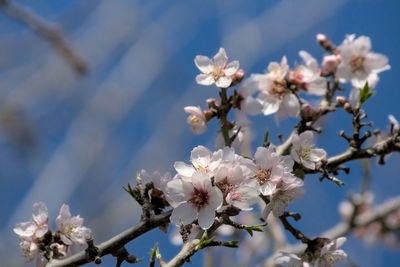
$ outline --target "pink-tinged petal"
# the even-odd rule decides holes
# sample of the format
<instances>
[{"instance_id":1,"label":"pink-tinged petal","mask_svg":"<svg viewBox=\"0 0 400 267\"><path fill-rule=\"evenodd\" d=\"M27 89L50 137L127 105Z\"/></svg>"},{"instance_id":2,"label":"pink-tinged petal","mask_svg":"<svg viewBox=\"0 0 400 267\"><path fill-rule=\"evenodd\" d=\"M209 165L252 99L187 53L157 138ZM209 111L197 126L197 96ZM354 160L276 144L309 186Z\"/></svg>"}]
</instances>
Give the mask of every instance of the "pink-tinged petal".
<instances>
[{"instance_id":1,"label":"pink-tinged petal","mask_svg":"<svg viewBox=\"0 0 400 267\"><path fill-rule=\"evenodd\" d=\"M192 176L192 183L195 188L198 189L205 190L203 191L209 192L212 186L211 184L211 180L210 176L206 173L202 172L195 172Z\"/></svg>"},{"instance_id":2,"label":"pink-tinged petal","mask_svg":"<svg viewBox=\"0 0 400 267\"><path fill-rule=\"evenodd\" d=\"M225 70L225 75L230 76L236 73L239 68L240 64L239 65L239 61L235 60L236 61L233 61L226 65Z\"/></svg>"},{"instance_id":3,"label":"pink-tinged petal","mask_svg":"<svg viewBox=\"0 0 400 267\"><path fill-rule=\"evenodd\" d=\"M347 240L347 238L345 237L340 237L336 239L335 242L336 246L335 247L336 249L342 246Z\"/></svg>"},{"instance_id":4,"label":"pink-tinged petal","mask_svg":"<svg viewBox=\"0 0 400 267\"><path fill-rule=\"evenodd\" d=\"M260 76L264 76L266 75L257 74L253 74L249 77L251 78L246 79L239 88L238 90L241 95L246 98L247 97L252 95L258 91L259 91L259 84Z\"/></svg>"},{"instance_id":5,"label":"pink-tinged petal","mask_svg":"<svg viewBox=\"0 0 400 267\"><path fill-rule=\"evenodd\" d=\"M343 62L338 66L336 73L337 76L340 80L340 82L344 83L349 81L351 78L352 71L350 65L347 64Z\"/></svg>"},{"instance_id":6,"label":"pink-tinged petal","mask_svg":"<svg viewBox=\"0 0 400 267\"><path fill-rule=\"evenodd\" d=\"M215 218L215 209L209 206L208 206L204 208L203 208L199 211L198 218L198 222L200 227L205 230L206 229L210 228L214 222Z\"/></svg>"},{"instance_id":7,"label":"pink-tinged petal","mask_svg":"<svg viewBox=\"0 0 400 267\"><path fill-rule=\"evenodd\" d=\"M258 166L262 169L268 169L270 166L269 161L271 153L271 152L268 148L262 147L258 147L257 149L254 157L256 161L257 166Z\"/></svg>"},{"instance_id":8,"label":"pink-tinged petal","mask_svg":"<svg viewBox=\"0 0 400 267\"><path fill-rule=\"evenodd\" d=\"M296 117L299 115L300 109L300 105L298 100L295 95L291 94L287 94L283 99L282 104L285 109L288 116L292 117Z\"/></svg>"},{"instance_id":9,"label":"pink-tinged petal","mask_svg":"<svg viewBox=\"0 0 400 267\"><path fill-rule=\"evenodd\" d=\"M302 159L301 162L302 165L307 168L313 170L315 169L315 163L307 160Z\"/></svg>"},{"instance_id":10,"label":"pink-tinged petal","mask_svg":"<svg viewBox=\"0 0 400 267\"><path fill-rule=\"evenodd\" d=\"M218 52L214 57L214 64L219 67L222 68L224 68L226 66L228 58L227 56L224 48L220 48Z\"/></svg>"},{"instance_id":11,"label":"pink-tinged petal","mask_svg":"<svg viewBox=\"0 0 400 267\"><path fill-rule=\"evenodd\" d=\"M264 115L269 115L277 112L279 109L281 101L279 99L272 96L268 94L262 93L258 96L259 101L262 103L263 107L263 111Z\"/></svg>"},{"instance_id":12,"label":"pink-tinged petal","mask_svg":"<svg viewBox=\"0 0 400 267\"><path fill-rule=\"evenodd\" d=\"M262 214L262 218L267 219L272 210L272 207L271 202L267 204L263 210Z\"/></svg>"},{"instance_id":13,"label":"pink-tinged petal","mask_svg":"<svg viewBox=\"0 0 400 267\"><path fill-rule=\"evenodd\" d=\"M189 195L185 192L183 184L183 181L180 179L174 179L167 183L167 195L170 201L171 206L175 207L179 205L181 203L188 200L190 197L190 192ZM173 201L171 204L171 200Z\"/></svg>"},{"instance_id":14,"label":"pink-tinged petal","mask_svg":"<svg viewBox=\"0 0 400 267\"><path fill-rule=\"evenodd\" d=\"M216 187L212 187L209 192L209 198L208 205L209 205L211 209L217 210L218 209L222 206L223 200L223 195L220 189Z\"/></svg>"},{"instance_id":15,"label":"pink-tinged petal","mask_svg":"<svg viewBox=\"0 0 400 267\"><path fill-rule=\"evenodd\" d=\"M298 148L301 146L301 140L298 134L294 134L292 138L292 141L293 147L297 149Z\"/></svg>"},{"instance_id":16,"label":"pink-tinged petal","mask_svg":"<svg viewBox=\"0 0 400 267\"><path fill-rule=\"evenodd\" d=\"M272 182L267 182L261 186L260 189L261 194L266 195L264 196L273 195L271 194L275 193L276 188L276 184Z\"/></svg>"},{"instance_id":17,"label":"pink-tinged petal","mask_svg":"<svg viewBox=\"0 0 400 267\"><path fill-rule=\"evenodd\" d=\"M295 148L292 148L291 152L291 156L295 162L296 161L297 163L301 163L301 161L297 153Z\"/></svg>"},{"instance_id":18,"label":"pink-tinged petal","mask_svg":"<svg viewBox=\"0 0 400 267\"><path fill-rule=\"evenodd\" d=\"M252 97L246 97L241 103L241 109L246 112L246 113L251 115L255 115L259 114L263 112L263 104L258 100Z\"/></svg>"},{"instance_id":19,"label":"pink-tinged petal","mask_svg":"<svg viewBox=\"0 0 400 267\"><path fill-rule=\"evenodd\" d=\"M384 69L382 70L386 70L388 65L388 58L385 56L381 54L375 53L368 53L366 57L365 56L364 67L366 72L378 71Z\"/></svg>"},{"instance_id":20,"label":"pink-tinged petal","mask_svg":"<svg viewBox=\"0 0 400 267\"><path fill-rule=\"evenodd\" d=\"M22 237L32 237L36 230L36 226L35 223L31 222L24 222L16 224L13 230L16 234Z\"/></svg>"},{"instance_id":21,"label":"pink-tinged petal","mask_svg":"<svg viewBox=\"0 0 400 267\"><path fill-rule=\"evenodd\" d=\"M321 161L321 160L326 158L326 154L327 155L325 150L321 149L312 149L310 153L310 160L316 162Z\"/></svg>"},{"instance_id":22,"label":"pink-tinged petal","mask_svg":"<svg viewBox=\"0 0 400 267\"><path fill-rule=\"evenodd\" d=\"M34 221L39 225L46 223L47 223L48 219L48 211L46 205L42 202L38 202L40 203L34 203L32 211L32 216Z\"/></svg>"},{"instance_id":23,"label":"pink-tinged petal","mask_svg":"<svg viewBox=\"0 0 400 267\"><path fill-rule=\"evenodd\" d=\"M212 61L212 60L205 56L197 55L199 56L196 56L194 61L196 66L197 66L200 71L206 74L207 74L211 73L214 69L214 65Z\"/></svg>"},{"instance_id":24,"label":"pink-tinged petal","mask_svg":"<svg viewBox=\"0 0 400 267\"><path fill-rule=\"evenodd\" d=\"M182 221L182 225L187 225L195 220L197 216L197 212L193 206L189 203L182 203L182 204L175 208L174 209L171 215L170 219L172 223L179 226Z\"/></svg>"},{"instance_id":25,"label":"pink-tinged petal","mask_svg":"<svg viewBox=\"0 0 400 267\"><path fill-rule=\"evenodd\" d=\"M63 243L67 245L72 245L73 243L68 237L63 234L60 235L60 236Z\"/></svg>"},{"instance_id":26,"label":"pink-tinged petal","mask_svg":"<svg viewBox=\"0 0 400 267\"><path fill-rule=\"evenodd\" d=\"M46 224L44 225L43 225L39 228L36 230L35 236L38 238L42 238L48 231L48 225Z\"/></svg>"},{"instance_id":27,"label":"pink-tinged petal","mask_svg":"<svg viewBox=\"0 0 400 267\"><path fill-rule=\"evenodd\" d=\"M184 110L187 114L188 113L195 115L197 117L201 118L203 117L203 113L199 106L186 106L185 108L184 106Z\"/></svg>"},{"instance_id":28,"label":"pink-tinged petal","mask_svg":"<svg viewBox=\"0 0 400 267\"><path fill-rule=\"evenodd\" d=\"M309 94L320 95L324 95L326 92L327 87L326 83L326 79L321 77L317 77L313 82L309 83L309 85L307 89L307 91Z\"/></svg>"},{"instance_id":29,"label":"pink-tinged petal","mask_svg":"<svg viewBox=\"0 0 400 267\"><path fill-rule=\"evenodd\" d=\"M194 167L183 162L181 162L179 161L174 163L174 167L175 169L178 173L179 174L186 177L191 177L195 171L195 169L193 168Z\"/></svg>"},{"instance_id":30,"label":"pink-tinged petal","mask_svg":"<svg viewBox=\"0 0 400 267\"><path fill-rule=\"evenodd\" d=\"M369 37L365 36L361 36L357 38L353 43L354 50L360 55L365 55L370 51L371 47L371 41Z\"/></svg>"},{"instance_id":31,"label":"pink-tinged petal","mask_svg":"<svg viewBox=\"0 0 400 267\"><path fill-rule=\"evenodd\" d=\"M212 76L207 74L200 74L196 76L196 81L198 84L207 86L211 85L215 82Z\"/></svg>"},{"instance_id":32,"label":"pink-tinged petal","mask_svg":"<svg viewBox=\"0 0 400 267\"><path fill-rule=\"evenodd\" d=\"M304 147L311 147L313 144L314 135L312 131L307 130L307 131L304 132L300 134L301 145Z\"/></svg>"},{"instance_id":33,"label":"pink-tinged petal","mask_svg":"<svg viewBox=\"0 0 400 267\"><path fill-rule=\"evenodd\" d=\"M279 200L273 201L275 200L271 201L272 208L272 212L275 217L279 217L279 216L283 215L283 214L285 210L286 206L285 202Z\"/></svg>"},{"instance_id":34,"label":"pink-tinged petal","mask_svg":"<svg viewBox=\"0 0 400 267\"><path fill-rule=\"evenodd\" d=\"M231 85L232 81L232 78L228 76L223 76L221 77L215 82L217 87L223 88L227 88Z\"/></svg>"}]
</instances>

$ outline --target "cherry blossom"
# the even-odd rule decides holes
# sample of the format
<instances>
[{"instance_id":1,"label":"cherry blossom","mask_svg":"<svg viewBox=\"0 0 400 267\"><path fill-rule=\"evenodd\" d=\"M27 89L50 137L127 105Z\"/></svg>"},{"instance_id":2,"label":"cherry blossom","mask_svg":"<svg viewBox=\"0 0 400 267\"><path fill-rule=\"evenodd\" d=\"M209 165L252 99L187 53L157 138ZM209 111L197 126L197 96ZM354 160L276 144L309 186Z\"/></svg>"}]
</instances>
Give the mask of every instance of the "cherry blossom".
<instances>
[{"instance_id":1,"label":"cherry blossom","mask_svg":"<svg viewBox=\"0 0 400 267\"><path fill-rule=\"evenodd\" d=\"M304 65L298 66L296 71L290 71L289 77L292 82L296 83L299 87L305 91L310 94L320 95L324 95L326 91L326 79L320 76L320 70L316 59L314 58L307 52L302 50L298 53L304 62Z\"/></svg>"},{"instance_id":2,"label":"cherry blossom","mask_svg":"<svg viewBox=\"0 0 400 267\"><path fill-rule=\"evenodd\" d=\"M174 199L178 205L174 207L170 220L177 225L183 224L186 225L192 222L197 218L199 226L204 229L208 229L213 224L215 217L215 211L222 206L223 196L219 188L212 186L210 178L206 173L200 172L195 172L191 178L191 182L188 182L181 179L174 179L168 183L168 193L172 199Z\"/></svg>"},{"instance_id":3,"label":"cherry blossom","mask_svg":"<svg viewBox=\"0 0 400 267\"><path fill-rule=\"evenodd\" d=\"M378 81L378 73L390 69L387 57L381 54L370 52L371 48L371 42L369 37L365 36L361 36L356 39L354 34L347 36L343 43L338 48L340 52L341 61L337 68L336 74L342 83L350 81L355 88L362 88L367 80L370 87L373 87Z\"/></svg>"},{"instance_id":4,"label":"cherry blossom","mask_svg":"<svg viewBox=\"0 0 400 267\"><path fill-rule=\"evenodd\" d=\"M48 211L46 205L42 202L34 203L32 211L32 220L28 222L24 222L16 224L14 228L14 232L21 237L36 238L41 238L47 233L49 229L48 222Z\"/></svg>"},{"instance_id":5,"label":"cherry blossom","mask_svg":"<svg viewBox=\"0 0 400 267\"><path fill-rule=\"evenodd\" d=\"M270 201L265 207L263 211L263 218L267 218L271 211L275 217L282 216L284 212L289 203L294 200L300 199L304 195L305 191L303 187L304 183L302 180L294 176L291 173L285 172L279 187L275 189L273 193L270 197Z\"/></svg>"},{"instance_id":6,"label":"cherry blossom","mask_svg":"<svg viewBox=\"0 0 400 267\"><path fill-rule=\"evenodd\" d=\"M86 239L91 236L91 230L88 228L83 226L83 219L79 216L71 216L70 210L68 205L63 204L61 208L58 216L56 219L56 226L60 233L60 237L63 243L68 246L75 245L81 245L86 244Z\"/></svg>"},{"instance_id":7,"label":"cherry blossom","mask_svg":"<svg viewBox=\"0 0 400 267\"><path fill-rule=\"evenodd\" d=\"M26 260L26 262L30 262L36 259L36 267L44 267L47 263L48 262L46 258L39 252L39 249L37 241L35 241L28 237L23 237L25 238L21 238L21 242L19 244L20 248L22 249L23 255Z\"/></svg>"},{"instance_id":8,"label":"cherry blossom","mask_svg":"<svg viewBox=\"0 0 400 267\"><path fill-rule=\"evenodd\" d=\"M257 182L259 186L259 191L264 195L271 195L275 190L277 186L280 182L284 172L284 168L279 164L280 160L277 154L268 148L262 147L258 147L254 157L256 164L256 169L254 178Z\"/></svg>"},{"instance_id":9,"label":"cherry blossom","mask_svg":"<svg viewBox=\"0 0 400 267\"><path fill-rule=\"evenodd\" d=\"M192 114L188 116L187 120L188 124L192 125L192 129L191 129L194 133L199 134L203 133L208 127L206 118L202 110L197 106L188 106L184 108L184 109L186 113Z\"/></svg>"},{"instance_id":10,"label":"cherry blossom","mask_svg":"<svg viewBox=\"0 0 400 267\"><path fill-rule=\"evenodd\" d=\"M232 82L232 75L234 75L239 68L239 61L233 61L227 64L228 58L224 48L220 48L218 52L212 60L205 56L200 55L196 56L194 60L195 64L202 73L202 74L197 75L196 80L198 84L209 86L215 83L218 87L222 88L226 88L230 86Z\"/></svg>"},{"instance_id":11,"label":"cherry blossom","mask_svg":"<svg viewBox=\"0 0 400 267\"><path fill-rule=\"evenodd\" d=\"M191 152L190 162L193 164L191 165L179 161L174 164L175 169L179 174L185 178L189 178L197 171L208 173L210 174L210 177L213 176L215 170L218 166L222 158L222 149L215 152L211 152L210 150L203 146L197 146Z\"/></svg>"},{"instance_id":12,"label":"cherry blossom","mask_svg":"<svg viewBox=\"0 0 400 267\"><path fill-rule=\"evenodd\" d=\"M332 240L323 246L320 252L320 255L316 260L314 264L315 267L328 267L332 265L333 264L343 264L347 262L347 255L343 250L339 249L344 243L347 239L344 237L339 237L338 239Z\"/></svg>"},{"instance_id":13,"label":"cherry blossom","mask_svg":"<svg viewBox=\"0 0 400 267\"><path fill-rule=\"evenodd\" d=\"M163 175L162 175L157 171L155 171L151 174L150 174L145 170L142 169L140 173L141 181L142 179L142 184L153 183L154 187L159 190L164 192L166 190L166 186L169 181L171 180L171 176L168 172Z\"/></svg>"},{"instance_id":14,"label":"cherry blossom","mask_svg":"<svg viewBox=\"0 0 400 267\"><path fill-rule=\"evenodd\" d=\"M282 252L274 259L274 263L279 267L307 267L312 266L308 263L303 261L301 258L294 254L286 253Z\"/></svg>"},{"instance_id":15,"label":"cherry blossom","mask_svg":"<svg viewBox=\"0 0 400 267\"><path fill-rule=\"evenodd\" d=\"M291 155L294 160L300 164L301 164L307 168L314 170L317 163L326 158L326 154L325 150L321 149L313 149L312 147L314 146L313 142L314 134L310 131L305 131L299 135L295 134L293 137L292 142L293 146L291 151Z\"/></svg>"}]
</instances>

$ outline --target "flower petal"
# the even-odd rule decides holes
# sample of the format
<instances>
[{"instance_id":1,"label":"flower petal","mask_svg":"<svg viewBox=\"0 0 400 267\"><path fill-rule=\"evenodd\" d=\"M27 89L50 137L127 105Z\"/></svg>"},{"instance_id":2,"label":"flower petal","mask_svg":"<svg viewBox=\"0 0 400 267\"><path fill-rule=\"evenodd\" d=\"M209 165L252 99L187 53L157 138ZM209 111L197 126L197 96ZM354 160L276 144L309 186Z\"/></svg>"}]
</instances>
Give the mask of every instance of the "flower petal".
<instances>
[{"instance_id":1,"label":"flower petal","mask_svg":"<svg viewBox=\"0 0 400 267\"><path fill-rule=\"evenodd\" d=\"M228 58L227 56L224 48L220 48L218 52L214 57L214 64L219 67L222 68L224 68L226 66Z\"/></svg>"},{"instance_id":2,"label":"flower petal","mask_svg":"<svg viewBox=\"0 0 400 267\"><path fill-rule=\"evenodd\" d=\"M197 212L194 208L190 203L182 203L182 204L175 208L174 209L171 215L170 219L172 223L179 226L181 222L185 225L186 225L192 222L196 219L197 213Z\"/></svg>"},{"instance_id":3,"label":"flower petal","mask_svg":"<svg viewBox=\"0 0 400 267\"><path fill-rule=\"evenodd\" d=\"M198 84L207 86L211 85L215 82L212 76L208 74L200 74L196 76L196 81Z\"/></svg>"},{"instance_id":4,"label":"flower petal","mask_svg":"<svg viewBox=\"0 0 400 267\"><path fill-rule=\"evenodd\" d=\"M209 229L214 222L215 218L215 208L214 210L211 206L207 206L199 211L198 217L198 221L199 225L202 229Z\"/></svg>"},{"instance_id":5,"label":"flower petal","mask_svg":"<svg viewBox=\"0 0 400 267\"><path fill-rule=\"evenodd\" d=\"M207 74L211 73L214 69L214 65L212 61L212 60L205 56L197 55L199 56L196 56L194 61L196 66L197 66L200 71L206 74Z\"/></svg>"}]
</instances>

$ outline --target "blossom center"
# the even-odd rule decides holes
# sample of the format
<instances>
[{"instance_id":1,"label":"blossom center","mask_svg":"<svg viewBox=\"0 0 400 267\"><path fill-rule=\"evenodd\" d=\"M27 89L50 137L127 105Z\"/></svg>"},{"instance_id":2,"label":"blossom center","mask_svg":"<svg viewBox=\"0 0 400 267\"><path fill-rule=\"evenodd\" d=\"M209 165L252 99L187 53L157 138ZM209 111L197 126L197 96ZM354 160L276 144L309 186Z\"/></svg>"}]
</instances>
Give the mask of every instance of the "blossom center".
<instances>
[{"instance_id":1,"label":"blossom center","mask_svg":"<svg viewBox=\"0 0 400 267\"><path fill-rule=\"evenodd\" d=\"M200 121L200 119L195 116L191 115L193 116L190 116L189 120L192 125L197 125Z\"/></svg>"},{"instance_id":2,"label":"blossom center","mask_svg":"<svg viewBox=\"0 0 400 267\"><path fill-rule=\"evenodd\" d=\"M208 192L202 189L198 189L196 187L192 193L192 198L188 201L191 202L193 206L199 210L207 205L208 205L210 196L209 196Z\"/></svg>"},{"instance_id":3,"label":"blossom center","mask_svg":"<svg viewBox=\"0 0 400 267\"><path fill-rule=\"evenodd\" d=\"M230 184L227 179L226 177L224 180L216 183L216 186L222 191L224 198L231 192L234 187L234 185Z\"/></svg>"},{"instance_id":4,"label":"blossom center","mask_svg":"<svg viewBox=\"0 0 400 267\"><path fill-rule=\"evenodd\" d=\"M220 78L224 76L225 76L225 74L224 70L218 67L219 66L214 66L214 69L212 73L213 79L216 81Z\"/></svg>"},{"instance_id":5,"label":"blossom center","mask_svg":"<svg viewBox=\"0 0 400 267\"><path fill-rule=\"evenodd\" d=\"M201 172L205 172L206 173L210 172L210 168L207 166L202 166L200 165L196 167L197 171Z\"/></svg>"},{"instance_id":6,"label":"blossom center","mask_svg":"<svg viewBox=\"0 0 400 267\"><path fill-rule=\"evenodd\" d=\"M299 158L305 160L309 161L308 160L310 159L311 147L304 147L306 148L301 147L300 149L296 151Z\"/></svg>"},{"instance_id":7,"label":"blossom center","mask_svg":"<svg viewBox=\"0 0 400 267\"><path fill-rule=\"evenodd\" d=\"M259 184L262 185L269 181L270 181L271 178L272 168L268 168L270 169L262 169L258 170L257 175L256 173L256 178Z\"/></svg>"},{"instance_id":8,"label":"blossom center","mask_svg":"<svg viewBox=\"0 0 400 267\"><path fill-rule=\"evenodd\" d=\"M281 81L275 81L273 82L272 91L272 95L274 95L274 97L281 99L283 99L286 94L288 93L288 90L285 79Z\"/></svg>"},{"instance_id":9,"label":"blossom center","mask_svg":"<svg viewBox=\"0 0 400 267\"><path fill-rule=\"evenodd\" d=\"M357 55L354 56L353 55L350 61L350 66L353 73L357 71L364 71L364 65L365 57Z\"/></svg>"}]
</instances>

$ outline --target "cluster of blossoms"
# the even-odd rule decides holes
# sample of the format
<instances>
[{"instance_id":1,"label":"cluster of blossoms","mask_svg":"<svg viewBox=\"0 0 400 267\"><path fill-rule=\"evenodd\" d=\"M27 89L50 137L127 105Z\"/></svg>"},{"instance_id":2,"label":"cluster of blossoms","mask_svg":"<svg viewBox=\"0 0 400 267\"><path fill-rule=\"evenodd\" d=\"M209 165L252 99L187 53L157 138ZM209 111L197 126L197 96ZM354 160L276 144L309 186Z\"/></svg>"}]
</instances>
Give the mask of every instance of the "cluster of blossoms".
<instances>
[{"instance_id":1,"label":"cluster of blossoms","mask_svg":"<svg viewBox=\"0 0 400 267\"><path fill-rule=\"evenodd\" d=\"M327 240L323 246L318 248L312 253L305 253L301 258L294 254L283 253L275 259L276 266L285 267L328 267L334 264L342 264L346 263L347 259L347 254L343 250L339 249L344 243L347 239L345 237L341 237L334 240Z\"/></svg>"},{"instance_id":2,"label":"cluster of blossoms","mask_svg":"<svg viewBox=\"0 0 400 267\"><path fill-rule=\"evenodd\" d=\"M288 157L279 157L271 148L259 147L256 152L253 160L235 154L234 149L226 147L214 152L202 146L198 146L191 151L191 165L181 162L176 162L174 166L178 174L166 186L166 192L167 198L174 209L170 220L177 225L188 225L197 219L200 227L207 230L214 222L217 211L222 211L230 206L243 210L251 210L251 206L258 202L260 194L269 198L269 202L264 211L265 218L272 211L275 216L281 216L290 201L296 200L304 194L303 181L292 174L293 161Z\"/></svg>"},{"instance_id":3,"label":"cluster of blossoms","mask_svg":"<svg viewBox=\"0 0 400 267\"><path fill-rule=\"evenodd\" d=\"M314 123L323 115L339 107L354 115L354 121L361 116L359 102L366 87L368 94L373 94L368 90L375 86L379 79L378 74L390 68L387 57L371 52L371 43L369 37L348 35L341 45L336 47L324 35L320 34L316 36L320 45L329 53L323 57L321 64L305 50L298 53L303 62L291 70L285 56L278 62L270 63L265 74L253 74L241 83L245 75L245 71L239 68L239 61L228 62L228 57L222 47L212 60L205 56L196 56L194 63L202 73L196 76L196 83L207 86L214 84L220 88L220 100L206 99L208 109L203 110L198 106L188 106L183 109L188 115L187 121L192 127L194 133L200 134L208 129L208 122L217 117L222 128L216 140L216 152L202 146L197 146L191 151L190 164L178 161L174 165L176 173L173 177L168 173L162 175L157 172L150 174L143 169L138 177L138 184L133 190L129 185L127 190L143 208L143 219L150 217L152 212L159 215L168 205L173 208L169 221L181 228L181 236L186 238L212 226L217 218L231 225L226 228L222 225L217 231L221 235L232 232L232 226L241 225L230 220L228 216L239 215L241 211L252 210L255 203L265 203L262 213L264 221L271 214L280 219L287 229L298 239L307 244L307 249L301 257L293 254L282 254L274 260L278 266L304 266L324 267L346 262L348 256L340 248L347 239L343 237L332 240L324 238L302 238L297 235L298 230L287 227L286 217L294 215L285 211L289 203L304 196L304 179L296 176L306 173L319 173L334 181L330 175L338 170L327 169L327 152L320 148L314 148L314 131L319 132ZM33 221L18 224L14 229L21 239L20 245L29 261L36 258L39 266L54 258L62 258L70 255L85 245L92 232L82 225L84 220L77 216L72 218L67 205L63 205L56 220L57 230L54 234L49 230L47 210L43 203L35 203L33 210ZM277 121L289 117L297 117L301 119L292 135L287 140L286 149L281 150L270 143L267 134L263 146L257 148L253 156L241 156L232 147L239 146L244 138L245 130L250 124L244 113L252 115L261 114L268 115L275 114ZM400 214L395 212L382 221L355 230L358 236L383 236L390 225L399 230ZM334 104L333 98L336 91L341 90L338 83L349 83L353 87L349 99L338 95ZM303 93L324 97L319 107L313 107L299 96ZM229 121L228 116L231 109L241 110L236 121ZM396 119L391 115L391 132L398 132L400 127ZM370 209L367 202L356 211L360 214ZM347 218L355 212L349 210L349 204L343 204L347 209ZM228 89L237 85L238 89L228 96ZM355 144L361 146L361 140L358 136ZM168 222L159 228L166 231ZM245 224L236 229L247 229Z\"/></svg>"},{"instance_id":4,"label":"cluster of blossoms","mask_svg":"<svg viewBox=\"0 0 400 267\"><path fill-rule=\"evenodd\" d=\"M40 202L33 205L32 220L30 221L16 224L13 231L18 235L21 241L19 245L21 247L24 256L28 262L32 261L36 258L36 266L45 266L48 261L53 258L59 259L67 257L74 254L82 249L87 244L87 239L91 238L91 230L88 228L83 226L83 219L79 216L71 216L69 206L65 204L61 207L58 217L56 219L57 230L53 233L50 229L48 219L48 210L44 203Z\"/></svg>"}]
</instances>

